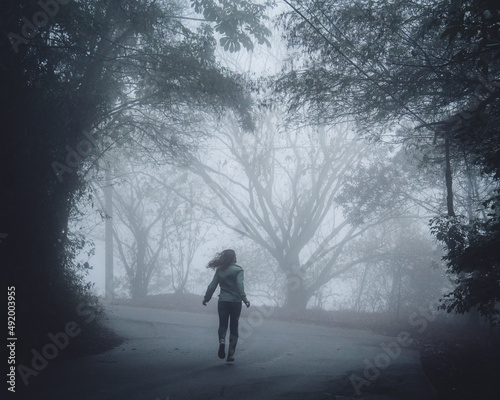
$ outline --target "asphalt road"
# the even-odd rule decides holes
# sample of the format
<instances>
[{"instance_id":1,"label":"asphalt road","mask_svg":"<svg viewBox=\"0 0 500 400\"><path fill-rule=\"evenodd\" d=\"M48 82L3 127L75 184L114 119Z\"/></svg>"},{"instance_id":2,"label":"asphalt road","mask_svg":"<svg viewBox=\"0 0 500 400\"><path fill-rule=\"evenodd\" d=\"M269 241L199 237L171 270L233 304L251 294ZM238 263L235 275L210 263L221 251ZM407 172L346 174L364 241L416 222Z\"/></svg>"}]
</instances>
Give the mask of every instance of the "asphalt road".
<instances>
[{"instance_id":1,"label":"asphalt road","mask_svg":"<svg viewBox=\"0 0 500 400\"><path fill-rule=\"evenodd\" d=\"M115 331L127 339L121 346L99 355L87 356L52 364L30 379L25 399L118 400L196 400L223 399L242 400L303 399L308 400L339 399L399 399L412 400L433 399L433 391L422 371L418 353L411 345L411 334L402 332L399 337L389 337L358 330L286 322L270 319L268 313L252 308L243 310L240 326L240 339L233 364L217 358L217 318L214 304L210 304L203 314L114 306L109 311L109 323Z\"/></svg>"}]
</instances>

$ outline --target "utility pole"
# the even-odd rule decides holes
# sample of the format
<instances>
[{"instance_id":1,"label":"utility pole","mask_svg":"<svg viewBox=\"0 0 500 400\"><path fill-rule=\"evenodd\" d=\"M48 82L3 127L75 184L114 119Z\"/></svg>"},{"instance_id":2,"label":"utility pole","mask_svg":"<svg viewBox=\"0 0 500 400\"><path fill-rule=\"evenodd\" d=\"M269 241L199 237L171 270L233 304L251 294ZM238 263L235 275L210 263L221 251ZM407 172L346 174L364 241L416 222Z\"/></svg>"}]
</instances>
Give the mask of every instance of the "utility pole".
<instances>
[{"instance_id":1,"label":"utility pole","mask_svg":"<svg viewBox=\"0 0 500 400\"><path fill-rule=\"evenodd\" d=\"M445 141L445 176L447 196L447 209L449 217L455 217L453 197L452 178L452 173L450 155L450 143L449 132L446 132Z\"/></svg>"},{"instance_id":2,"label":"utility pole","mask_svg":"<svg viewBox=\"0 0 500 400\"><path fill-rule=\"evenodd\" d=\"M105 299L109 301L113 300L114 296L113 277L113 222L112 218L113 214L113 206L112 191L110 171L109 168L107 169L104 189L106 219L105 224Z\"/></svg>"}]
</instances>

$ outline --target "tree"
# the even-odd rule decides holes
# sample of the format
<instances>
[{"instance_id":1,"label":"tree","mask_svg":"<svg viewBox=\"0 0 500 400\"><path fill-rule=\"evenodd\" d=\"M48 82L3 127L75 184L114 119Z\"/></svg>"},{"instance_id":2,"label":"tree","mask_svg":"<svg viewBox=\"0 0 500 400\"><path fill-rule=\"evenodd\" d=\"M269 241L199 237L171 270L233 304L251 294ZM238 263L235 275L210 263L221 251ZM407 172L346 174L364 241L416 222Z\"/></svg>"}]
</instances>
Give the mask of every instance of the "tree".
<instances>
[{"instance_id":1,"label":"tree","mask_svg":"<svg viewBox=\"0 0 500 400\"><path fill-rule=\"evenodd\" d=\"M200 204L215 215L226 227L251 239L273 257L286 278L286 296L285 305L290 308L304 309L312 295L323 285L365 259L367 255L358 258L346 259L343 251L346 245L374 225L398 215L396 206L390 211L390 206L402 201L397 194L399 181L383 179L374 182L367 179L369 187L353 201L341 197L353 171L368 161L367 147L347 131L324 128L279 132L281 115L273 111L262 114L254 134L250 135L241 130L235 122L224 122L219 131L218 140L213 145L218 151L210 152L210 148L200 150L197 156L192 158L190 168L203 179L223 207ZM345 210L344 219L340 214L342 204Z\"/></svg>"},{"instance_id":2,"label":"tree","mask_svg":"<svg viewBox=\"0 0 500 400\"><path fill-rule=\"evenodd\" d=\"M141 148L148 147L146 142L137 144L127 140L120 147L107 153L105 161L109 169L105 171L103 184L111 188L114 212L112 216L108 215L104 202L99 195L95 196L100 206L99 212L113 224L114 250L125 273L125 279L121 282L133 300L140 300L146 297L151 289L157 292L163 292L172 287L176 293L185 293L193 260L196 252L205 240L205 234L213 224L192 204L203 196L202 187L189 176L185 170L159 161L153 166L151 159L161 160L161 152L148 150L147 154L142 154ZM93 175L94 183L101 182L100 174ZM101 191L94 189L96 195Z\"/></svg>"},{"instance_id":3,"label":"tree","mask_svg":"<svg viewBox=\"0 0 500 400\"><path fill-rule=\"evenodd\" d=\"M148 292L148 287L155 272L157 273L160 267L159 261L173 223L174 215L179 205L177 196L171 191L159 191L143 174L132 171L127 175L126 182L115 183L113 193L116 215L113 230L117 250L121 263L125 269L132 299L136 300L145 298Z\"/></svg>"},{"instance_id":4,"label":"tree","mask_svg":"<svg viewBox=\"0 0 500 400\"><path fill-rule=\"evenodd\" d=\"M471 152L480 143L464 145L467 140L458 140L458 126L471 123L485 107L489 109L486 125L492 126L495 102L499 89L495 82L500 67L494 59L497 49L495 42L498 31L496 20L498 14L493 3L488 1L440 2L433 1L401 2L382 1L374 3L354 0L342 1L334 0L297 5L293 2L287 2L295 9L287 18L291 46L304 46L311 57L304 68L288 72L278 82L277 87L288 94L292 107L307 106L309 114L329 120L355 115L362 129L376 139L391 140L383 133L401 127L400 134L394 138L432 146L440 146L445 157L446 185L448 192L448 215L454 216L452 189L451 160L465 152ZM462 25L456 21L457 17L465 20ZM466 17L468 10L472 10L472 18ZM475 23L474 29L465 26ZM463 36L458 33L468 31Z\"/></svg>"},{"instance_id":5,"label":"tree","mask_svg":"<svg viewBox=\"0 0 500 400\"><path fill-rule=\"evenodd\" d=\"M429 232L425 232L425 221L421 220L405 219L401 220L390 221L375 228L352 243L347 250L348 252L369 253L371 249L377 250L377 254L384 253L384 257L378 257L361 264L345 275L344 280L351 288L348 303L352 310L357 312L364 311L386 312L398 319L403 315L407 315L421 307L426 307L439 299L444 290L448 290L450 285L445 276L445 268L440 259L442 255L442 249L434 243Z\"/></svg>"},{"instance_id":6,"label":"tree","mask_svg":"<svg viewBox=\"0 0 500 400\"><path fill-rule=\"evenodd\" d=\"M290 45L305 48L310 58L302 68L291 67L277 83L277 89L288 94L292 108L306 107L309 115L333 121L355 115L360 128L377 140L391 140L385 133L399 130L396 140L419 145L423 151L431 152L434 147L440 150L447 194L447 214L434 222L434 231L446 246L449 270L458 274L459 291L452 293L449 310L467 311L471 306L478 306L485 315L494 315L500 293L496 247L499 234L495 206L498 196L484 198L475 203L480 215L468 220L457 215L453 182L453 160L462 159L465 153L472 163L480 166L483 179L494 179L498 188L499 115L498 110L500 89L499 32L500 11L497 3L490 0L367 2L355 0L287 2L293 11L285 17ZM480 252L488 254L481 264L487 267L470 266L462 254L467 249L477 256Z\"/></svg>"},{"instance_id":7,"label":"tree","mask_svg":"<svg viewBox=\"0 0 500 400\"><path fill-rule=\"evenodd\" d=\"M194 205L198 199L203 196L203 192L194 181L189 179L181 185L174 185L170 184L170 190L175 190L176 193L182 192L184 201L180 204L178 209L173 216L173 228L166 241L166 254L163 261L170 266L172 282L172 286L176 294L181 294L187 292L187 286L195 254L206 240L206 235L212 226L214 222L207 221L207 217L203 215L200 209ZM186 177L186 173L182 176Z\"/></svg>"},{"instance_id":8,"label":"tree","mask_svg":"<svg viewBox=\"0 0 500 400\"><path fill-rule=\"evenodd\" d=\"M223 38L241 28L241 20L228 27L225 13L217 14L205 24L190 29L184 16L191 17L181 3L140 0L123 1L111 0L102 1L40 2L34 0L25 2L5 1L0 6L1 31L0 40L2 75L1 106L6 116L2 120L3 143L0 147L2 194L0 201L1 218L0 232L8 235L8 240L2 242L0 258L11 284L18 288L18 312L26 317L16 324L29 358L29 349L37 343L37 338L75 318L77 306L82 300L80 283L72 277L73 263L69 247L68 219L85 187L81 168L85 161L99 156L97 143L104 136L114 130L113 124L129 128L128 132L148 132L164 149L181 150L179 132L185 132L189 120L177 116L187 115L186 108L236 109L246 127L251 125L247 98L243 93L243 83L234 75L227 73L218 66L214 56L215 38L210 24L224 26L218 31ZM258 28L263 14L257 9L251 20L245 19L247 38L262 40L266 33ZM160 115L164 118L161 123L149 117ZM198 10L204 10L206 5L200 4Z\"/></svg>"}]
</instances>

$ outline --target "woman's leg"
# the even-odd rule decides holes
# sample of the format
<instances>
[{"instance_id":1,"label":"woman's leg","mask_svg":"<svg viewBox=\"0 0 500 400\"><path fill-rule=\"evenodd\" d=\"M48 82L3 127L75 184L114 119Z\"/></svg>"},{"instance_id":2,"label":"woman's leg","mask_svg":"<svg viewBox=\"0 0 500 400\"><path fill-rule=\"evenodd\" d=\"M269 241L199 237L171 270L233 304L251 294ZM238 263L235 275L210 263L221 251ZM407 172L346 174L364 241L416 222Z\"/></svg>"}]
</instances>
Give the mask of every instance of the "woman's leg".
<instances>
[{"instance_id":1,"label":"woman's leg","mask_svg":"<svg viewBox=\"0 0 500 400\"><path fill-rule=\"evenodd\" d=\"M227 331L228 325L228 321L230 313L228 302L220 302L219 300L218 304L219 326L218 332L219 342L218 357L222 359L225 358L225 338Z\"/></svg>"},{"instance_id":2,"label":"woman's leg","mask_svg":"<svg viewBox=\"0 0 500 400\"><path fill-rule=\"evenodd\" d=\"M230 306L230 341L229 345L228 358L234 354L238 339L239 333L238 334L239 320L242 308L242 302L233 302Z\"/></svg>"},{"instance_id":3,"label":"woman's leg","mask_svg":"<svg viewBox=\"0 0 500 400\"><path fill-rule=\"evenodd\" d=\"M229 302L219 301L218 304L219 326L218 332L219 342L225 340L226 332L227 334L229 315L230 317L230 307L228 306Z\"/></svg>"}]
</instances>

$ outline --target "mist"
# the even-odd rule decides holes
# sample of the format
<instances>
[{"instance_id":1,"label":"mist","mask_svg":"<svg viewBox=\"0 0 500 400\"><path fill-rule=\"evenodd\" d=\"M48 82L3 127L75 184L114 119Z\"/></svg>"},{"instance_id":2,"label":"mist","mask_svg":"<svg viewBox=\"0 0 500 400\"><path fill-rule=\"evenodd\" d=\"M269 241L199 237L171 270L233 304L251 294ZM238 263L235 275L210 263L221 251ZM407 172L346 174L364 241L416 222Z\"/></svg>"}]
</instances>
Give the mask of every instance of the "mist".
<instances>
[{"instance_id":1,"label":"mist","mask_svg":"<svg viewBox=\"0 0 500 400\"><path fill-rule=\"evenodd\" d=\"M447 2L277 1L46 1L2 4L3 128L0 223L0 261L7 274L7 389L11 397L23 399L210 399L338 399L342 398L417 399L491 399L498 370L500 275L498 244L499 65L498 48L500 9L493 2L476 0L451 6Z\"/></svg>"}]
</instances>

